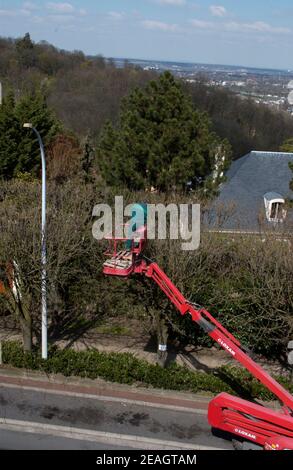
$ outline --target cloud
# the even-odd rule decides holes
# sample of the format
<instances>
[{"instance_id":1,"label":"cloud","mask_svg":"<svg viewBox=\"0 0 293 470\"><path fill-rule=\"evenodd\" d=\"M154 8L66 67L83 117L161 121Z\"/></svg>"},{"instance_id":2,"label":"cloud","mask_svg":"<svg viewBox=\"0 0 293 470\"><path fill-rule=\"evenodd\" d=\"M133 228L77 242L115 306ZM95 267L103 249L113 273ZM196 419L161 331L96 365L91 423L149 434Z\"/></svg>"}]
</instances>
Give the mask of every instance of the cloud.
<instances>
[{"instance_id":1,"label":"cloud","mask_svg":"<svg viewBox=\"0 0 293 470\"><path fill-rule=\"evenodd\" d=\"M186 0L156 0L156 2L161 4L164 5L165 5L182 6L186 4Z\"/></svg>"},{"instance_id":2,"label":"cloud","mask_svg":"<svg viewBox=\"0 0 293 470\"><path fill-rule=\"evenodd\" d=\"M13 17L22 16L30 16L30 12L29 11L24 9L12 10L4 9L0 9L0 17L13 18Z\"/></svg>"},{"instance_id":3,"label":"cloud","mask_svg":"<svg viewBox=\"0 0 293 470\"><path fill-rule=\"evenodd\" d=\"M72 4L68 3L58 3L50 2L46 4L46 8L54 13L51 14L62 15L71 15L84 16L88 13L87 12L84 8L78 9L75 8Z\"/></svg>"},{"instance_id":4,"label":"cloud","mask_svg":"<svg viewBox=\"0 0 293 470\"><path fill-rule=\"evenodd\" d=\"M50 2L46 4L46 10L43 12L40 11L41 7L37 4L26 0L19 9L0 9L0 19L5 17L5 21L15 21L15 19L22 19L22 21L28 21L32 24L38 24L43 23L46 21L60 25L64 25L82 23L83 21L81 17L87 15L86 10L82 8L78 9L74 7L69 3L56 3Z\"/></svg>"},{"instance_id":5,"label":"cloud","mask_svg":"<svg viewBox=\"0 0 293 470\"><path fill-rule=\"evenodd\" d=\"M72 27L75 21L79 21L81 16L87 16L87 12L84 8L79 9L75 8L71 3L62 3L50 2L46 4L46 8L51 12L46 18L50 21L57 24Z\"/></svg>"},{"instance_id":6,"label":"cloud","mask_svg":"<svg viewBox=\"0 0 293 470\"><path fill-rule=\"evenodd\" d=\"M75 10L74 6L69 3L56 3L50 2L46 5L49 10L54 11L59 13L63 13L68 14L66 13L71 13L75 12Z\"/></svg>"},{"instance_id":7,"label":"cloud","mask_svg":"<svg viewBox=\"0 0 293 470\"><path fill-rule=\"evenodd\" d=\"M57 14L55 15L48 15L47 18L51 21L55 23L62 24L67 24L74 21L77 18L73 15L67 15Z\"/></svg>"},{"instance_id":8,"label":"cloud","mask_svg":"<svg viewBox=\"0 0 293 470\"><path fill-rule=\"evenodd\" d=\"M191 21L190 19L190 24L194 27L200 29L212 29L215 27L215 23L211 22L194 19L192 19Z\"/></svg>"},{"instance_id":9,"label":"cloud","mask_svg":"<svg viewBox=\"0 0 293 470\"><path fill-rule=\"evenodd\" d=\"M142 23L145 29L153 30L157 30L165 32L175 32L179 30L178 26L179 25L166 23L154 20L144 20Z\"/></svg>"},{"instance_id":10,"label":"cloud","mask_svg":"<svg viewBox=\"0 0 293 470\"><path fill-rule=\"evenodd\" d=\"M28 1L27 1L23 3L23 9L26 10L31 11L35 11L39 9L40 7L36 4L32 2Z\"/></svg>"},{"instance_id":11,"label":"cloud","mask_svg":"<svg viewBox=\"0 0 293 470\"><path fill-rule=\"evenodd\" d=\"M18 13L23 16L31 16L31 11L26 9L21 9L17 11L19 12Z\"/></svg>"},{"instance_id":12,"label":"cloud","mask_svg":"<svg viewBox=\"0 0 293 470\"><path fill-rule=\"evenodd\" d=\"M3 17L7 17L16 16L17 12L12 10L8 10L0 9L0 18L1 16Z\"/></svg>"},{"instance_id":13,"label":"cloud","mask_svg":"<svg viewBox=\"0 0 293 470\"><path fill-rule=\"evenodd\" d=\"M291 28L273 26L267 23L261 21L257 21L249 23L235 22L234 21L228 22L216 22L204 21L196 19L191 19L189 22L193 27L197 29L212 30L221 32L240 33L252 33L259 34L257 33L276 34L289 34L293 32Z\"/></svg>"},{"instance_id":14,"label":"cloud","mask_svg":"<svg viewBox=\"0 0 293 470\"><path fill-rule=\"evenodd\" d=\"M31 22L35 24L40 24L44 22L45 20L45 18L37 15L35 17L34 15L31 19Z\"/></svg>"},{"instance_id":15,"label":"cloud","mask_svg":"<svg viewBox=\"0 0 293 470\"><path fill-rule=\"evenodd\" d=\"M231 22L225 23L224 27L226 31L235 32L250 32L258 33L281 34L288 34L292 32L291 28L273 26L267 23L260 21L248 23Z\"/></svg>"},{"instance_id":16,"label":"cloud","mask_svg":"<svg viewBox=\"0 0 293 470\"><path fill-rule=\"evenodd\" d=\"M112 11L108 12L108 14L112 19L117 20L121 20L125 18L125 16L126 16L124 12L123 12Z\"/></svg>"},{"instance_id":17,"label":"cloud","mask_svg":"<svg viewBox=\"0 0 293 470\"><path fill-rule=\"evenodd\" d=\"M227 15L227 11L225 7L223 6L217 5L213 5L209 7L209 9L212 15L218 17L223 17Z\"/></svg>"}]
</instances>

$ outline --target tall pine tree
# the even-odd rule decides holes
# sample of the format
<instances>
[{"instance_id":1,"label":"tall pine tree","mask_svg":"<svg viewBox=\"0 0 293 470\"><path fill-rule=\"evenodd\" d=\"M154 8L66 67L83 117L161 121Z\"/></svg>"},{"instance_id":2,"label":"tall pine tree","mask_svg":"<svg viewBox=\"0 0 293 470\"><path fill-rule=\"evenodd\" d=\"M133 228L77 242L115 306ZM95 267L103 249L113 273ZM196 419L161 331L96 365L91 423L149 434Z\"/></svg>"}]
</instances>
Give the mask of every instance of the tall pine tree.
<instances>
[{"instance_id":1,"label":"tall pine tree","mask_svg":"<svg viewBox=\"0 0 293 470\"><path fill-rule=\"evenodd\" d=\"M105 127L101 135L98 147L98 159L103 176L108 184L116 186L124 185L132 189L154 188L166 191L173 189L183 189L187 182L197 177L208 178L218 183L220 179L222 168L230 158L230 147L227 141L220 140L211 130L211 124L207 115L194 110L191 100L185 95L179 82L175 80L171 73L165 72L158 80L150 82L144 90L136 89L122 104L118 128L116 130L109 122Z\"/></svg>"},{"instance_id":2,"label":"tall pine tree","mask_svg":"<svg viewBox=\"0 0 293 470\"><path fill-rule=\"evenodd\" d=\"M12 92L9 92L7 96L3 101L3 103L0 107L0 178L3 177L5 178L13 176L14 170L17 164L18 156L19 133L21 132L19 128L19 123L15 115L15 100Z\"/></svg>"},{"instance_id":3,"label":"tall pine tree","mask_svg":"<svg viewBox=\"0 0 293 470\"><path fill-rule=\"evenodd\" d=\"M17 175L18 173L27 172L38 175L41 163L39 145L34 135L27 130L23 129L24 122L31 122L38 130L46 146L61 128L59 123L47 106L45 98L40 92L22 97L16 104L12 93L10 92L4 100L3 104L0 108L0 178L10 178Z\"/></svg>"},{"instance_id":4,"label":"tall pine tree","mask_svg":"<svg viewBox=\"0 0 293 470\"><path fill-rule=\"evenodd\" d=\"M34 44L32 41L29 33L26 33L23 38L18 39L15 43L16 47L16 51L18 60L20 64L23 68L27 69L34 66L36 62L36 52Z\"/></svg>"}]
</instances>

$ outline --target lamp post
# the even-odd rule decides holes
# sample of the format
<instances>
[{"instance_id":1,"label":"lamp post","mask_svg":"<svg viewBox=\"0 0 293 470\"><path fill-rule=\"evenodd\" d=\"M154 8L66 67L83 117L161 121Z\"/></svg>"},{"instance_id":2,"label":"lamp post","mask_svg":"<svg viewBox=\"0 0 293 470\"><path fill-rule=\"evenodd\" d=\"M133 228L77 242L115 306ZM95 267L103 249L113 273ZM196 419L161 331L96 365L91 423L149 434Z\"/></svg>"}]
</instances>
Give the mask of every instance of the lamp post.
<instances>
[{"instance_id":1,"label":"lamp post","mask_svg":"<svg viewBox=\"0 0 293 470\"><path fill-rule=\"evenodd\" d=\"M46 275L46 166L44 146L40 135L36 128L35 129L31 123L26 123L22 126L25 128L32 129L35 133L38 139L40 149L42 165L42 214L41 237L41 262L42 266L41 281L41 293L42 315L42 358L47 360L47 298Z\"/></svg>"}]
</instances>

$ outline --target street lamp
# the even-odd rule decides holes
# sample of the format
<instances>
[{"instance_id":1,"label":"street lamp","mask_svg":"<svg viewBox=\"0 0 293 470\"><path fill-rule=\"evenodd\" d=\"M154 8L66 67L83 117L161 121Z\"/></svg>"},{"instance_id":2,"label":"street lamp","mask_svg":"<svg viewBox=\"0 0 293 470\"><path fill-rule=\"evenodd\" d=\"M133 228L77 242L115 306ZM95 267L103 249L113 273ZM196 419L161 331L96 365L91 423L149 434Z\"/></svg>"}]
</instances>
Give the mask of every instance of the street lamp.
<instances>
[{"instance_id":1,"label":"street lamp","mask_svg":"<svg viewBox=\"0 0 293 470\"><path fill-rule=\"evenodd\" d=\"M41 262L42 266L41 283L41 289L42 317L42 358L47 360L47 299L46 276L46 166L44 146L40 135L36 128L35 129L31 123L24 123L23 127L28 129L32 129L35 133L38 139L39 144L40 148L42 165L42 215L41 238Z\"/></svg>"}]
</instances>

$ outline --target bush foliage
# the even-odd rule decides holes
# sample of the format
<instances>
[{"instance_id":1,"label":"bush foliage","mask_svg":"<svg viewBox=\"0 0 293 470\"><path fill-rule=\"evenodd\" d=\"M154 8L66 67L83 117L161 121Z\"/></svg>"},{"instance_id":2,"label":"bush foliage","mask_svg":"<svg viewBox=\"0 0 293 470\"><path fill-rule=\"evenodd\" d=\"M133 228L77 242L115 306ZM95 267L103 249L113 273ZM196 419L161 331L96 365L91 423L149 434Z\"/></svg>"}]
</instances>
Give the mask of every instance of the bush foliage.
<instances>
[{"instance_id":1,"label":"bush foliage","mask_svg":"<svg viewBox=\"0 0 293 470\"><path fill-rule=\"evenodd\" d=\"M165 295L157 288L153 281L137 276L125 280L109 278L102 275L103 252L107 246L93 238L91 231L94 220L91 216L93 206L100 202L112 205L115 192L100 185L82 184L80 180L74 179L60 185L50 182L48 186L48 297L50 337L69 339L75 334L81 335L86 325L102 324L104 318L120 317L123 326L128 325L127 316L145 324L145 332L158 334L157 321L158 315L166 322L170 339L179 339L181 345L209 346L213 343L190 319L180 316ZM273 234L268 233L258 237L239 235L233 239L227 235L203 232L200 249L190 252L181 251L181 240L150 241L147 247L146 255L157 262L187 299L204 306L246 346L269 357L278 356L284 352L293 332L293 279L292 275L293 253L290 244L276 240ZM40 186L38 182L10 181L0 186L0 226L2 235L0 241L0 264L10 259L17 260L22 281L22 301L26 306L31 318L34 332L38 332L40 318L40 278L39 245ZM188 197L190 202L198 202L196 196L187 196L143 193L122 190L125 204L142 200L153 203L182 203ZM1 295L0 313L4 315L12 311L11 304Z\"/></svg>"},{"instance_id":2,"label":"bush foliage","mask_svg":"<svg viewBox=\"0 0 293 470\"><path fill-rule=\"evenodd\" d=\"M157 365L153 365L128 353L106 353L95 350L77 351L70 349L59 349L55 347L50 349L48 360L43 360L38 352L23 352L22 344L15 342L3 342L3 363L18 368L42 371L51 374L61 374L65 376L74 376L93 379L100 377L108 381L131 385L136 384L158 388L194 392L204 392L219 393L224 391L248 397L269 400L273 398L272 394L244 370L237 367L223 367L210 374L199 372L194 372L184 367L174 364L165 369ZM287 389L293 391L293 386L283 378L281 380Z\"/></svg>"}]
</instances>

